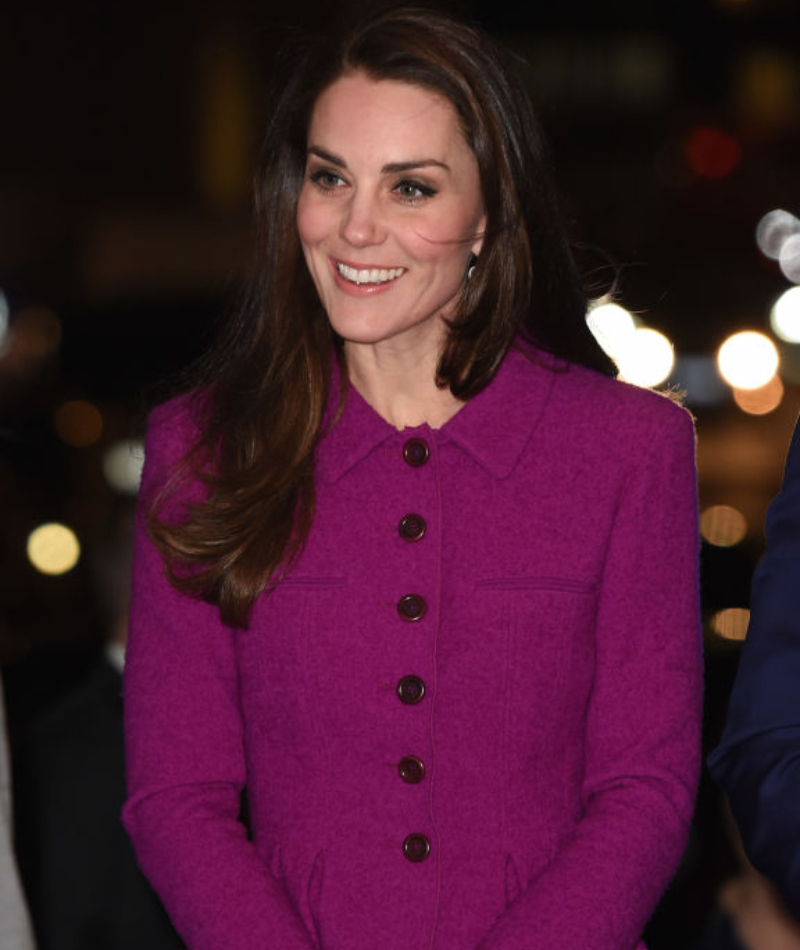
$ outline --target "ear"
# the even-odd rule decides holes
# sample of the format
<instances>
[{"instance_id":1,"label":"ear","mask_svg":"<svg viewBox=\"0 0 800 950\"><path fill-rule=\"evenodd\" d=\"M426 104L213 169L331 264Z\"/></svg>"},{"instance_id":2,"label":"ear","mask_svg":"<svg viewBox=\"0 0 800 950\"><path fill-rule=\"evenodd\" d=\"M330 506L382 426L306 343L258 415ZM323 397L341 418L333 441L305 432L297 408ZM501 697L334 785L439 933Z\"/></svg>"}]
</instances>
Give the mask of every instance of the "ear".
<instances>
[{"instance_id":1,"label":"ear","mask_svg":"<svg viewBox=\"0 0 800 950\"><path fill-rule=\"evenodd\" d=\"M481 215L481 216L476 226L475 232L477 236L470 249L472 254L476 257L479 257L483 244L483 240L487 222L487 217L485 213Z\"/></svg>"}]
</instances>

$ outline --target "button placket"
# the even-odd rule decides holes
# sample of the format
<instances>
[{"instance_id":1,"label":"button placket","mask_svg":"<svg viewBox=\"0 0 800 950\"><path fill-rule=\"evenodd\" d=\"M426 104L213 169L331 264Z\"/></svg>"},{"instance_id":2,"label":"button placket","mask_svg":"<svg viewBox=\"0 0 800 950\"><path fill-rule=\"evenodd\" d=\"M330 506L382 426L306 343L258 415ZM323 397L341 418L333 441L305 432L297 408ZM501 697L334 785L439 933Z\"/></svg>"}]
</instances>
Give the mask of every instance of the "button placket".
<instances>
[{"instance_id":1,"label":"button placket","mask_svg":"<svg viewBox=\"0 0 800 950\"><path fill-rule=\"evenodd\" d=\"M402 704L412 706L421 703L425 697L426 687L422 678L413 674L402 676L397 685L396 694ZM415 512L409 512L400 519L396 530L405 543L417 543L425 537L427 530L427 522L423 516ZM428 608L425 598L417 593L408 593L401 597L397 604L398 615L404 622L415 623L423 619ZM399 780L409 785L416 785L422 782L425 776L426 768L422 759L414 755L404 755L397 764ZM413 832L404 839L402 847L404 856L410 863L420 863L426 860L431 850L430 840L423 834ZM413 468L420 468L426 465L430 457L430 450L426 441L419 438L410 438L403 445L402 455L404 462Z\"/></svg>"}]
</instances>

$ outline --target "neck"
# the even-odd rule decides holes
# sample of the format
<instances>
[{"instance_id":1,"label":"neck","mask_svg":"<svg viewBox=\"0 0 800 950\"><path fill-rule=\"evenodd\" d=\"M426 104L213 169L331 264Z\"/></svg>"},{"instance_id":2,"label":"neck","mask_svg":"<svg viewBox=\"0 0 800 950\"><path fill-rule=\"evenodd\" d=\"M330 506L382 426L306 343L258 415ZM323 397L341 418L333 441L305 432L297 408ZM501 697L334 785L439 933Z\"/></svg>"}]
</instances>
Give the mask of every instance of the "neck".
<instances>
[{"instance_id":1,"label":"neck","mask_svg":"<svg viewBox=\"0 0 800 950\"><path fill-rule=\"evenodd\" d=\"M439 347L427 347L419 353L416 349L387 341L380 345L345 343L345 354L351 383L370 406L390 424L399 430L426 424L433 428L440 428L463 406L463 402L455 398L448 388L442 389L436 386L435 377L439 352Z\"/></svg>"}]
</instances>

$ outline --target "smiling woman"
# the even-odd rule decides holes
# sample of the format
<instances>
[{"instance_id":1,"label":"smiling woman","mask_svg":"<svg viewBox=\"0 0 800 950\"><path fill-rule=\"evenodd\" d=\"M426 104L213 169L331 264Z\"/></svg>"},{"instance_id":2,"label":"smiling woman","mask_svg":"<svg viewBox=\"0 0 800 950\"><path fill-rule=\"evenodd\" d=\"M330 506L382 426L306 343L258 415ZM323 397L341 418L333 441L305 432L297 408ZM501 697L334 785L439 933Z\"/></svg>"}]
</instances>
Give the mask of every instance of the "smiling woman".
<instances>
[{"instance_id":1,"label":"smiling woman","mask_svg":"<svg viewBox=\"0 0 800 950\"><path fill-rule=\"evenodd\" d=\"M125 690L130 795L123 814L141 863L191 950L531 950L631 950L679 859L690 820L698 765L700 670L693 426L691 418L672 401L611 379L609 364L587 327L585 298L564 232L532 108L504 52L480 31L436 12L404 6L356 22L299 56L271 117L256 200L260 237L248 296L182 394L153 410L142 485ZM241 820L241 794L246 791L249 828Z\"/></svg>"}]
</instances>

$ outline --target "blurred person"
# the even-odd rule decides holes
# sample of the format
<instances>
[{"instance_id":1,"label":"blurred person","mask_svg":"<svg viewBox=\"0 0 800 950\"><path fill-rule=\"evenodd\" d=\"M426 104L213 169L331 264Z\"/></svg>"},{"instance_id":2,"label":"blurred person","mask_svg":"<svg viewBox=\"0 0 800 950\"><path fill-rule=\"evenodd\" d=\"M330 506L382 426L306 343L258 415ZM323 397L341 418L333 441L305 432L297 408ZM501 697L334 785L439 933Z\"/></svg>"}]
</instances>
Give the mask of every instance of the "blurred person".
<instances>
[{"instance_id":1,"label":"blurred person","mask_svg":"<svg viewBox=\"0 0 800 950\"><path fill-rule=\"evenodd\" d=\"M73 688L38 715L22 736L15 759L18 808L17 839L20 862L32 912L39 950L179 950L183 946L159 901L138 868L132 847L119 818L125 795L122 682L125 653L133 520L129 505L123 505L110 519L108 529L97 548L92 566L98 595L109 636L97 661Z\"/></svg>"},{"instance_id":2,"label":"blurred person","mask_svg":"<svg viewBox=\"0 0 800 950\"><path fill-rule=\"evenodd\" d=\"M585 323L587 301L565 236L536 119L508 56L480 31L433 10L400 7L336 25L338 34L293 55L293 70L271 113L257 200L261 239L249 294L220 341L177 397L155 409L149 422L135 561L125 695L129 790L124 816L142 866L191 950L391 950L414 947L442 950L632 950L685 845L698 773L701 684L693 421L667 397L617 382ZM246 789L249 822L242 822L240 799Z\"/></svg>"},{"instance_id":3,"label":"blurred person","mask_svg":"<svg viewBox=\"0 0 800 950\"><path fill-rule=\"evenodd\" d=\"M1 680L0 682L0 949L5 950L33 950L34 944L29 914L20 882L14 851L13 840L12 803L10 769L5 722L5 709Z\"/></svg>"},{"instance_id":4,"label":"blurred person","mask_svg":"<svg viewBox=\"0 0 800 950\"><path fill-rule=\"evenodd\" d=\"M728 717L722 739L709 761L712 774L727 795L747 853L754 865L774 881L791 911L800 920L800 582L800 424L791 440L781 491L770 506L766 522L766 551L755 571L752 585L750 622L728 708Z\"/></svg>"}]
</instances>

